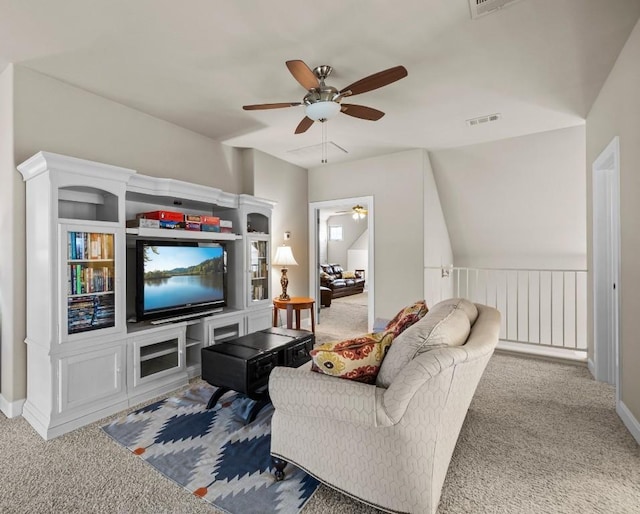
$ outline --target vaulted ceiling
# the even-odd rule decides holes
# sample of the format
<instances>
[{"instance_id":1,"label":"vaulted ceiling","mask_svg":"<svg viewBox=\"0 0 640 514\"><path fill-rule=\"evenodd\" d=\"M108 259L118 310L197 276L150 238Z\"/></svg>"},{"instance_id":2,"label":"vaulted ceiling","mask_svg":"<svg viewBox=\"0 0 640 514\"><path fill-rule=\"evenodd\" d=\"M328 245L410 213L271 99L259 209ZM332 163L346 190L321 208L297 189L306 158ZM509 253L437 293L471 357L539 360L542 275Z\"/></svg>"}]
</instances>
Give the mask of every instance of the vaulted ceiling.
<instances>
[{"instance_id":1,"label":"vaulted ceiling","mask_svg":"<svg viewBox=\"0 0 640 514\"><path fill-rule=\"evenodd\" d=\"M350 102L371 106L387 113L381 120L373 122L340 115L326 123L327 138L349 153L332 155L333 162L412 148L439 149L581 125L640 13L640 0L520 0L483 18L471 19L468 0L376 0L307 2L298 0L234 0L134 0L0 0L0 71L10 62L26 67L233 146L255 148L302 167L318 165L317 153L291 151L320 144L322 128L318 122L304 134L294 135L294 129L304 116L304 107L244 112L241 105L271 102L300 102L305 92L284 66L286 60L301 59L311 67L329 63L335 70L327 82L339 89L375 72L402 64L408 69L408 77L383 88L354 97ZM465 120L494 113L502 115L497 122L468 127Z\"/></svg>"}]
</instances>

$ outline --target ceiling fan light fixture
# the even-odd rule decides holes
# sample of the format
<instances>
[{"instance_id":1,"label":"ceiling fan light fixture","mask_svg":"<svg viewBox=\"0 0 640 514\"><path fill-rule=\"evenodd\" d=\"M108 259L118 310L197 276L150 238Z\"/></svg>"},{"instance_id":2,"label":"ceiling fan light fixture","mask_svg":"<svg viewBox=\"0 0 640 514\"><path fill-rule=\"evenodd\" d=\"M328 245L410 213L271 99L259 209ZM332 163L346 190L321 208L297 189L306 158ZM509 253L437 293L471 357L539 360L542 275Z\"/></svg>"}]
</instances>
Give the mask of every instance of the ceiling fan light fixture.
<instances>
[{"instance_id":1,"label":"ceiling fan light fixture","mask_svg":"<svg viewBox=\"0 0 640 514\"><path fill-rule=\"evenodd\" d=\"M305 113L307 117L315 121L323 120L327 120L333 117L339 113L341 108L339 103L332 101L320 101L307 105L305 108Z\"/></svg>"}]
</instances>

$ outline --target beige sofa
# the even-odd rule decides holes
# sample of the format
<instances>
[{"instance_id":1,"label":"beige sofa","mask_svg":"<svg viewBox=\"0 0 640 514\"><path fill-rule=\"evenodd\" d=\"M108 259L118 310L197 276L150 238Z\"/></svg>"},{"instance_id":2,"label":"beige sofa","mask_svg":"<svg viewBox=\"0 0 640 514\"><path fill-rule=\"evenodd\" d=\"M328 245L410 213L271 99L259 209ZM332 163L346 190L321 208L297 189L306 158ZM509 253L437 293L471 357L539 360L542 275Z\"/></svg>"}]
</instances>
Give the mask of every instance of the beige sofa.
<instances>
[{"instance_id":1,"label":"beige sofa","mask_svg":"<svg viewBox=\"0 0 640 514\"><path fill-rule=\"evenodd\" d=\"M280 459L294 464L326 484L368 504L389 512L416 513L433 513L437 509L443 484L454 448L468 408L479 381L498 341L501 314L495 309L456 298L438 303L420 320L396 338L383 362L375 384L366 384L309 371L309 365L298 369L278 367L270 374L269 391L275 410L272 420L271 452L276 461Z\"/></svg>"}]
</instances>

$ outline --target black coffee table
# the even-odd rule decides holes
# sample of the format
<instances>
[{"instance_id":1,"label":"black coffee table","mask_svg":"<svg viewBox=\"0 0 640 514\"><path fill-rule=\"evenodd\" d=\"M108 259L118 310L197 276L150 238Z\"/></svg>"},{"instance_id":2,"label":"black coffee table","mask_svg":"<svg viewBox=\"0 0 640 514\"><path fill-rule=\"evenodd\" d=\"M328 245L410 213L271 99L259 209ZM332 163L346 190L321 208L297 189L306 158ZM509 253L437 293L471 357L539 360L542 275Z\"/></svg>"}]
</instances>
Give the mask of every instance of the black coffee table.
<instances>
[{"instance_id":1,"label":"black coffee table","mask_svg":"<svg viewBox=\"0 0 640 514\"><path fill-rule=\"evenodd\" d=\"M268 391L268 381L271 370L276 366L298 367L311 359L309 353L313 346L316 338L312 332L278 327L274 327L229 340L223 343L211 345L202 349L202 379L218 388L212 395L207 405L207 409L212 408L224 394L232 390L243 394L255 402L249 412L247 423L252 422L259 411L270 402Z\"/></svg>"}]
</instances>

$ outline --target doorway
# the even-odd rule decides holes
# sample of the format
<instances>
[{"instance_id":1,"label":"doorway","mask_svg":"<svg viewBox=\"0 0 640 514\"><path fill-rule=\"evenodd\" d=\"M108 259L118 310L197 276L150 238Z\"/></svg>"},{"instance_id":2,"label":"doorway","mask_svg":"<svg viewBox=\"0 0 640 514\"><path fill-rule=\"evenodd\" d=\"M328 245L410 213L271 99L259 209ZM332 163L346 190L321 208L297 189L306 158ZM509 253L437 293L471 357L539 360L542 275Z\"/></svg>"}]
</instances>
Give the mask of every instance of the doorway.
<instances>
[{"instance_id":1,"label":"doorway","mask_svg":"<svg viewBox=\"0 0 640 514\"><path fill-rule=\"evenodd\" d=\"M319 269L323 258L326 258L326 253L321 252L320 241L326 231L326 221L327 214L337 214L352 210L352 206L362 206L366 208L367 214L364 218L360 219L359 223L365 222L368 234L365 278L366 282L367 306L367 327L371 332L374 321L374 279L375 275L374 258L374 204L373 196L354 197L309 203L309 257L309 275L310 279L309 290L316 303L316 313L320 326L322 322Z\"/></svg>"},{"instance_id":2,"label":"doorway","mask_svg":"<svg viewBox=\"0 0 640 514\"><path fill-rule=\"evenodd\" d=\"M593 178L593 270L594 362L590 369L596 380L610 383L616 386L616 403L619 403L619 308L620 286L619 276L620 264L620 217L619 212L620 192L619 187L620 161L619 139L616 135L594 162L592 166Z\"/></svg>"}]
</instances>

